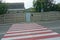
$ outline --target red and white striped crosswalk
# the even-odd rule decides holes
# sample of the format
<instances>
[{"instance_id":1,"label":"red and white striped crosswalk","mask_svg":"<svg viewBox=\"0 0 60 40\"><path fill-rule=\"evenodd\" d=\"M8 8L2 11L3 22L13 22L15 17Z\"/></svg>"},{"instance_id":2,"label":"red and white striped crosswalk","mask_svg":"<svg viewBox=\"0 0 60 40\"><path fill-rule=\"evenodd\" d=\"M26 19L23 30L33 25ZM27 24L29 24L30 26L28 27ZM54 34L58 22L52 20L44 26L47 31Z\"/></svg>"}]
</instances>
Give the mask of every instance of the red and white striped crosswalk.
<instances>
[{"instance_id":1,"label":"red and white striped crosswalk","mask_svg":"<svg viewBox=\"0 0 60 40\"><path fill-rule=\"evenodd\" d=\"M12 26L4 36L1 40L59 40L60 38L60 34L52 31L52 30L49 29L44 27L44 26L39 25L35 23L25 23L23 24L13 24Z\"/></svg>"}]
</instances>

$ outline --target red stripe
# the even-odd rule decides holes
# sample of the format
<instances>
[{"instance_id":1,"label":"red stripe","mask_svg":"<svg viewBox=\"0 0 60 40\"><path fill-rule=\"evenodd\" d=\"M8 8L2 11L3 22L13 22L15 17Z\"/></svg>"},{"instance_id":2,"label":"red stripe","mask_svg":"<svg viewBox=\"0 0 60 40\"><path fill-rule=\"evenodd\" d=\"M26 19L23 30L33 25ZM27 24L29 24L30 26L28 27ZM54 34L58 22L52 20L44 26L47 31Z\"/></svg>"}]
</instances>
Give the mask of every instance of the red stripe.
<instances>
[{"instance_id":1,"label":"red stripe","mask_svg":"<svg viewBox=\"0 0 60 40\"><path fill-rule=\"evenodd\" d=\"M5 34L11 34L20 33L29 32L40 31L49 30L47 29L43 29L41 30L31 30L20 32L8 32Z\"/></svg>"},{"instance_id":2,"label":"red stripe","mask_svg":"<svg viewBox=\"0 0 60 40\"><path fill-rule=\"evenodd\" d=\"M16 40L39 40L43 39L52 38L60 37L60 34L56 35L52 35L48 36L43 36L31 38L21 39L13 39Z\"/></svg>"},{"instance_id":3,"label":"red stripe","mask_svg":"<svg viewBox=\"0 0 60 40\"><path fill-rule=\"evenodd\" d=\"M39 32L41 33L37 33L27 34L22 34L10 36L4 36L3 38L15 37L20 36L27 36L31 35L42 34L53 33L55 32Z\"/></svg>"}]
</instances>

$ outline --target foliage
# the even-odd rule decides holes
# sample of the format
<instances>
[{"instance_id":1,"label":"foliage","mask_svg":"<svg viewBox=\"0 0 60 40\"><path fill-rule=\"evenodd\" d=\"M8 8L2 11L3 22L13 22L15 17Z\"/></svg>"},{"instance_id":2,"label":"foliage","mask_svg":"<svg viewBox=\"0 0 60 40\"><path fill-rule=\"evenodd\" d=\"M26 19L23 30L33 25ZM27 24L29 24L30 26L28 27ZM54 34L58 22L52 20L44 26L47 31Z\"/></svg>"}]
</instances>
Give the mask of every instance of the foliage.
<instances>
[{"instance_id":1,"label":"foliage","mask_svg":"<svg viewBox=\"0 0 60 40\"><path fill-rule=\"evenodd\" d=\"M35 12L36 11L35 8L29 8L24 11L31 12Z\"/></svg>"},{"instance_id":2,"label":"foliage","mask_svg":"<svg viewBox=\"0 0 60 40\"><path fill-rule=\"evenodd\" d=\"M43 11L56 11L60 10L60 7L56 4L52 3L55 1L53 0L35 0L37 1L34 0L33 3L33 5L34 7L37 12L41 12L41 9L43 9Z\"/></svg>"},{"instance_id":3,"label":"foliage","mask_svg":"<svg viewBox=\"0 0 60 40\"><path fill-rule=\"evenodd\" d=\"M56 4L57 8L56 11L60 11L60 3Z\"/></svg>"},{"instance_id":4,"label":"foliage","mask_svg":"<svg viewBox=\"0 0 60 40\"><path fill-rule=\"evenodd\" d=\"M4 3L0 3L0 15L5 14L7 11L7 5Z\"/></svg>"}]
</instances>

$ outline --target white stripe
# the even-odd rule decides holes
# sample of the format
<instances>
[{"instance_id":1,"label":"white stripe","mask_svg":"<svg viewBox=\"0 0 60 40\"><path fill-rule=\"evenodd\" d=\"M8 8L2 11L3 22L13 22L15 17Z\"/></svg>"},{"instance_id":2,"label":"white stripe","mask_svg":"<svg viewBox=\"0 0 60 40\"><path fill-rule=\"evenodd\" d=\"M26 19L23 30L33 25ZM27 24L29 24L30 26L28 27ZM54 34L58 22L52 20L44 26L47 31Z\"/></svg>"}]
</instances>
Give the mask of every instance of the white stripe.
<instances>
[{"instance_id":1,"label":"white stripe","mask_svg":"<svg viewBox=\"0 0 60 40\"><path fill-rule=\"evenodd\" d=\"M9 31L6 33L18 32L29 31L41 30L47 29L48 28L43 28L41 29L37 29L25 30L21 31L23 30L15 31Z\"/></svg>"},{"instance_id":2,"label":"white stripe","mask_svg":"<svg viewBox=\"0 0 60 40\"><path fill-rule=\"evenodd\" d=\"M33 28L29 28L25 27L27 28L11 28L10 30L19 30L20 29L20 30L24 29L22 30L27 29L32 29L30 30L35 29L43 29L41 28L36 28L38 27L35 28L31 27Z\"/></svg>"},{"instance_id":3,"label":"white stripe","mask_svg":"<svg viewBox=\"0 0 60 40\"><path fill-rule=\"evenodd\" d=\"M29 38L37 37L44 36L55 35L59 34L57 33L50 33L46 34L38 34L34 35L24 36L12 37L8 38L4 38L1 40L5 39L3 40L11 40L18 39Z\"/></svg>"},{"instance_id":4,"label":"white stripe","mask_svg":"<svg viewBox=\"0 0 60 40\"><path fill-rule=\"evenodd\" d=\"M38 33L45 32L52 32L52 30L46 30L44 31L40 31L30 32L18 33L11 34L7 34L4 36L10 36L17 35L21 35L25 34L23 35L28 34Z\"/></svg>"}]
</instances>

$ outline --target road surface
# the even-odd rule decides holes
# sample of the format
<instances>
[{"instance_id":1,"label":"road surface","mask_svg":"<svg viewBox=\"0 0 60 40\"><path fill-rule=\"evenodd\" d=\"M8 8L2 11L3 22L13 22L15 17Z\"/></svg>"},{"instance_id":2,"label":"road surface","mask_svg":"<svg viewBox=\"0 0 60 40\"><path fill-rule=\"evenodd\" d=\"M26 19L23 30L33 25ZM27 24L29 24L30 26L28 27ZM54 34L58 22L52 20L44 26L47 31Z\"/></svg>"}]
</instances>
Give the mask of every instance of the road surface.
<instances>
[{"instance_id":1,"label":"road surface","mask_svg":"<svg viewBox=\"0 0 60 40\"><path fill-rule=\"evenodd\" d=\"M58 33L60 33L59 29L60 31L60 20L56 20L58 21L47 21L41 22L37 22L37 24L41 25L53 30L54 31ZM0 40L3 36L8 30L11 26L11 24L0 24Z\"/></svg>"}]
</instances>

